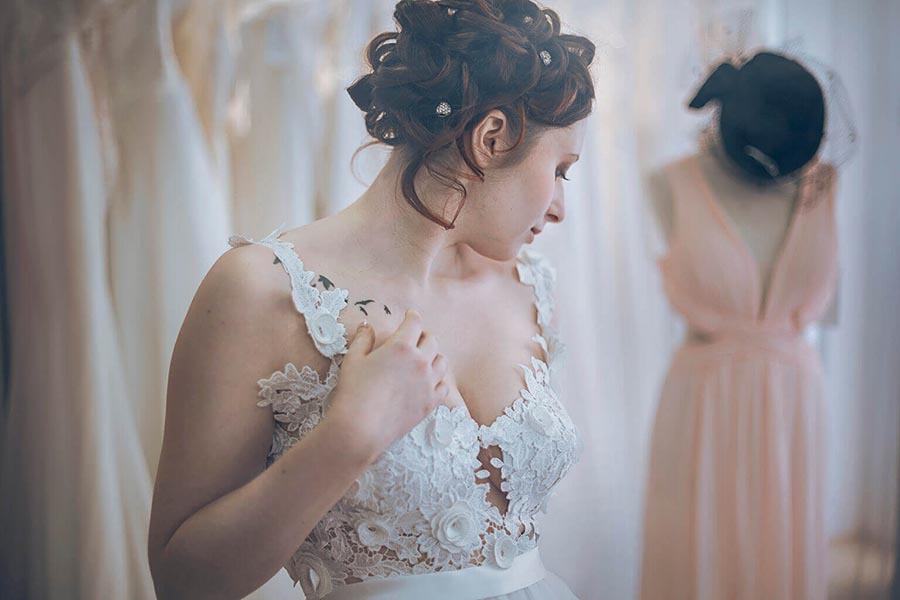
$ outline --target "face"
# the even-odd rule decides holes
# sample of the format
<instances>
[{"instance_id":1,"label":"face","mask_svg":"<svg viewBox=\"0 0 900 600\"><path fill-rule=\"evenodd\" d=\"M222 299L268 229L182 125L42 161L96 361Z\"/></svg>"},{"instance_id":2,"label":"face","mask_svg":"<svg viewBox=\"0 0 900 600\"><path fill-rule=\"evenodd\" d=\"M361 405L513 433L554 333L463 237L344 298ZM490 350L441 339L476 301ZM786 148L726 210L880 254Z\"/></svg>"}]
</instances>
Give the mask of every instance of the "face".
<instances>
[{"instance_id":1,"label":"face","mask_svg":"<svg viewBox=\"0 0 900 600\"><path fill-rule=\"evenodd\" d=\"M509 260L517 255L523 244L531 243L536 234L531 231L543 230L549 224L560 224L565 217L565 188L569 170L581 154L585 132L585 119L564 128L555 128L545 131L531 149L528 156L516 166L505 168L491 168L491 160L482 163L486 181L469 187L469 197L457 221L457 225L471 247L481 255L500 261ZM488 153L492 147L490 139L483 144L483 152Z\"/></svg>"}]
</instances>

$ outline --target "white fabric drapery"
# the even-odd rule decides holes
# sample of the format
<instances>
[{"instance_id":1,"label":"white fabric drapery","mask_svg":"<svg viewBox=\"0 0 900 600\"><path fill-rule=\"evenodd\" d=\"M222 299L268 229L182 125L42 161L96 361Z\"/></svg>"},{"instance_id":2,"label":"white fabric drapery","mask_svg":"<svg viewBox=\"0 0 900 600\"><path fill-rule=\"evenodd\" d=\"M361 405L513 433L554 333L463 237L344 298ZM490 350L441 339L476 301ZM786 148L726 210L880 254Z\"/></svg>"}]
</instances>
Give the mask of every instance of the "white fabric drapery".
<instances>
[{"instance_id":1,"label":"white fabric drapery","mask_svg":"<svg viewBox=\"0 0 900 600\"><path fill-rule=\"evenodd\" d=\"M4 232L8 292L11 368L4 426L0 486L0 585L5 597L51 598L152 597L152 586L145 562L146 529L152 484L120 356L120 331L116 323L106 259L106 181L100 124L92 97L85 40L93 31L77 29L75 21L49 22L46 15L32 14L28 23L41 45L17 63L3 62L4 145Z\"/></svg>"},{"instance_id":2,"label":"white fabric drapery","mask_svg":"<svg viewBox=\"0 0 900 600\"><path fill-rule=\"evenodd\" d=\"M222 11L210 0L112 0L84 2L18 0L2 13L3 215L10 369L0 439L0 560L6 587L32 598L154 597L145 554L150 498L162 433L167 367L175 337L196 286L235 232L260 237L285 221L290 228L331 213L353 201L376 172L385 152L368 149L349 170L351 152L366 139L361 116L343 89L362 71L362 48L375 33L392 27L393 0L336 0L330 3L233 1ZM703 48L696 29L712 10L735 5L724 0L560 1L546 3L562 14L565 28L590 36L598 45L595 74L598 97L581 160L567 185L567 219L536 242L559 268L561 328L570 350L562 375L563 398L587 439L581 461L561 486L544 521L542 548L545 563L585 599L632 599L636 591L646 444L662 375L683 328L666 304L652 258L659 248L642 183L647 170L691 146L699 117L684 110ZM859 4L808 0L761 0L752 4L768 44L801 37L806 51L839 70L849 91L861 139L859 155L841 172L838 208L842 271L839 326L819 333L827 375L830 428L828 526L834 541L853 540L874 552L881 577L894 543L900 399L900 316L898 181L890 161L900 141L897 119L900 6L889 2ZM298 597L283 571L252 596L267 599Z\"/></svg>"}]
</instances>

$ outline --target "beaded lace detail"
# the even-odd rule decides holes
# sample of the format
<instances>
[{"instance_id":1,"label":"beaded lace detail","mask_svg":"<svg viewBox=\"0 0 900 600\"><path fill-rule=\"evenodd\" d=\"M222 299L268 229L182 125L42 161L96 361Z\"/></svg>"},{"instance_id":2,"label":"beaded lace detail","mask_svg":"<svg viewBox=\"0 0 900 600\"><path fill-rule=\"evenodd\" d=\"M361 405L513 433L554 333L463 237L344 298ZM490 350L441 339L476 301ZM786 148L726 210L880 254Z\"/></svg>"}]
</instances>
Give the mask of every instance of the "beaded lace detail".
<instances>
[{"instance_id":1,"label":"beaded lace detail","mask_svg":"<svg viewBox=\"0 0 900 600\"><path fill-rule=\"evenodd\" d=\"M451 408L441 405L386 450L322 518L285 566L294 583L300 583L307 598L323 598L336 587L364 580L464 568L484 564L509 567L514 557L536 546L539 535L535 514L546 510L553 488L579 458L581 437L550 383L550 373L566 350L551 324L555 271L544 256L524 247L516 265L520 281L533 286L541 334L532 337L547 353L548 363L532 355L530 366L520 364L526 383L513 403L490 425L478 425L464 404ZM271 407L275 423L272 444L266 460L267 468L321 420L329 405L341 368L336 358L348 351L344 325L338 321L349 291L337 288L323 292L310 283L316 273L306 270L292 243L278 239L280 227L261 240L232 235L228 243L234 247L254 242L271 248L291 278L293 304L304 316L317 349L331 360L324 382L312 367L289 364L259 382L259 407ZM501 488L510 503L505 515L486 498L491 483L475 481L488 475L478 456L481 447L499 446L503 457L490 459L503 477Z\"/></svg>"}]
</instances>

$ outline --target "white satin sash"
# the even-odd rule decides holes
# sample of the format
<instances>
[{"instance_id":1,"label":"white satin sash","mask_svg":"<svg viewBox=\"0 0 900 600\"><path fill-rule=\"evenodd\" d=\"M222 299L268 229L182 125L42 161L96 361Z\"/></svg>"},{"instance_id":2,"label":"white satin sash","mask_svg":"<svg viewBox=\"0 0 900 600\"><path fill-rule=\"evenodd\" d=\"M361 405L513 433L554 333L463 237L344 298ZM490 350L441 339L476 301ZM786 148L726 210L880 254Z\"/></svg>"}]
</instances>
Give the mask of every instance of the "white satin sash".
<instances>
[{"instance_id":1,"label":"white satin sash","mask_svg":"<svg viewBox=\"0 0 900 600\"><path fill-rule=\"evenodd\" d=\"M375 579L340 586L326 596L327 600L423 600L477 600L513 592L538 582L546 576L546 570L540 558L539 549L536 547L514 558L510 568L503 568L493 565L472 566L461 569Z\"/></svg>"}]
</instances>

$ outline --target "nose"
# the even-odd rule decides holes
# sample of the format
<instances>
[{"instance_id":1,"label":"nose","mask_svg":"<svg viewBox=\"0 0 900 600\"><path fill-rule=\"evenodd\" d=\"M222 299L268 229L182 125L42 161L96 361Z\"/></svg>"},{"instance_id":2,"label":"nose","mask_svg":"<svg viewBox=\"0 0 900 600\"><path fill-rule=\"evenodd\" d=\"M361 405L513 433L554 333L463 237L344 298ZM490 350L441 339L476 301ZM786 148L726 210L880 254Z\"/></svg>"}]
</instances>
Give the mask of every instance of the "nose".
<instances>
[{"instance_id":1,"label":"nose","mask_svg":"<svg viewBox=\"0 0 900 600\"><path fill-rule=\"evenodd\" d=\"M558 197L552 202L546 214L548 221L555 223L559 223L563 221L565 217L564 201L562 195Z\"/></svg>"}]
</instances>

